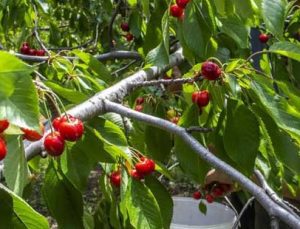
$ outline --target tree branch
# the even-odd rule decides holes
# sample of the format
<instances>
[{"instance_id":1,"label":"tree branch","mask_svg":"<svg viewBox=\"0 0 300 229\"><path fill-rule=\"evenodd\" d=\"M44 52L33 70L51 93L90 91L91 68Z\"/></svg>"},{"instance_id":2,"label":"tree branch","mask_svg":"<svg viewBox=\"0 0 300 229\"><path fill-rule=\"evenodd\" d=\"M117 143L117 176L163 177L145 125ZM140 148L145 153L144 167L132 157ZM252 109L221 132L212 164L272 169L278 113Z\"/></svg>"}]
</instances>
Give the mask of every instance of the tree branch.
<instances>
[{"instance_id":1,"label":"tree branch","mask_svg":"<svg viewBox=\"0 0 300 229\"><path fill-rule=\"evenodd\" d=\"M110 52L98 55L94 55L94 57L100 61L104 61L116 59L129 59L140 60L142 59L141 55L137 52L129 51L114 51ZM17 57L25 61L34 62L44 62L49 60L49 57L45 56L33 56L25 55L18 53L11 53L13 54ZM76 57L66 56L61 56L69 60L77 60L80 58Z\"/></svg>"},{"instance_id":2,"label":"tree branch","mask_svg":"<svg viewBox=\"0 0 300 229\"><path fill-rule=\"evenodd\" d=\"M32 6L33 4L33 8L35 13L35 17L34 21L35 19L34 34L36 39L42 48L42 49L46 50L45 51L48 55L49 56L50 56L50 52L49 51L42 41L39 35L38 30L38 11L35 4L33 2Z\"/></svg>"},{"instance_id":3,"label":"tree branch","mask_svg":"<svg viewBox=\"0 0 300 229\"><path fill-rule=\"evenodd\" d=\"M243 208L240 212L235 222L233 227L232 228L232 229L236 229L237 228L242 217L244 213L247 209L252 203L255 199L255 197L250 197L252 198L248 199L247 203L245 204Z\"/></svg>"},{"instance_id":4,"label":"tree branch","mask_svg":"<svg viewBox=\"0 0 300 229\"><path fill-rule=\"evenodd\" d=\"M285 204L283 200L278 196L268 184L264 177L260 171L256 169L254 172L255 175L258 181L262 187L265 191L268 196L276 203L286 210L291 214L295 216L298 216L289 206Z\"/></svg>"},{"instance_id":5,"label":"tree branch","mask_svg":"<svg viewBox=\"0 0 300 229\"><path fill-rule=\"evenodd\" d=\"M133 83L132 86L137 87L153 86L163 84L163 85L180 84L192 83L194 82L203 80L204 79L200 77L194 78L194 77L192 78L187 78L169 79L164 79L148 81L143 82Z\"/></svg>"},{"instance_id":6,"label":"tree branch","mask_svg":"<svg viewBox=\"0 0 300 229\"><path fill-rule=\"evenodd\" d=\"M113 38L113 25L116 18L120 9L122 2L122 0L118 0L118 2L115 10L113 14L109 25L108 32L108 38L110 45L110 50L113 50L114 49Z\"/></svg>"},{"instance_id":7,"label":"tree branch","mask_svg":"<svg viewBox=\"0 0 300 229\"><path fill-rule=\"evenodd\" d=\"M133 83L144 82L142 81L150 80L161 74L176 65L180 64L184 58L182 54L182 50L181 49L176 52L170 56L170 64L162 68L159 68L155 66L150 68L146 70L142 70L125 79L121 81L109 88L100 92L88 100L66 112L82 120L88 120L99 115L104 112L103 99L107 99L113 101L122 101L127 94L134 89ZM40 153L43 149L43 139L40 140L31 144L25 148L25 152L27 160L29 160Z\"/></svg>"},{"instance_id":8,"label":"tree branch","mask_svg":"<svg viewBox=\"0 0 300 229\"><path fill-rule=\"evenodd\" d=\"M218 158L204 147L198 141L185 131L185 129L165 120L152 116L138 112L132 110L121 105L107 100L103 101L107 112L114 112L124 116L138 120L171 133L179 137L197 153L202 159L217 169L223 172L237 182L254 196L261 205L268 211L269 215L276 217L284 222L293 228L300 228L300 218L297 216L291 214L285 209L278 205L265 193L263 189L256 185L255 183L238 171Z\"/></svg>"}]
</instances>

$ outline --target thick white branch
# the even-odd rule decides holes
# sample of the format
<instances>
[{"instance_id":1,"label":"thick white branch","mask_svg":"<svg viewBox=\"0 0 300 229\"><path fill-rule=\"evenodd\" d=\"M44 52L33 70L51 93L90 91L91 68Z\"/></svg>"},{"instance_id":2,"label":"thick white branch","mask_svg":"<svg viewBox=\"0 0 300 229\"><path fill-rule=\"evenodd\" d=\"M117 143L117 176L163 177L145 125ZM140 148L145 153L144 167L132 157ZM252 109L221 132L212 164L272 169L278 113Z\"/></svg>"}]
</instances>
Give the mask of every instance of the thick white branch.
<instances>
[{"instance_id":1,"label":"thick white branch","mask_svg":"<svg viewBox=\"0 0 300 229\"><path fill-rule=\"evenodd\" d=\"M172 67L181 63L184 59L181 49L176 52L170 56L170 64L162 68L155 67L155 66L145 70L142 70L125 79L121 81L109 88L100 92L91 98L75 107L67 112L70 114L83 120L88 120L99 115L104 112L104 107L102 103L103 99L107 99L111 101L122 101L125 96L134 88L136 83L138 83L153 79L154 78ZM29 160L40 153L43 149L43 140L33 143L26 147L25 152L27 160Z\"/></svg>"},{"instance_id":2,"label":"thick white branch","mask_svg":"<svg viewBox=\"0 0 300 229\"><path fill-rule=\"evenodd\" d=\"M300 217L294 215L289 212L285 209L280 206L269 197L265 192L265 190L255 184L255 183L238 171L218 158L204 147L183 128L176 125L168 121L149 115L134 111L119 104L106 100L104 104L108 112L114 112L124 116L138 120L171 133L179 137L188 145L205 161L211 165L215 168L223 172L237 182L255 197L256 199L264 208L270 215L276 217L288 225L293 228L300 228Z\"/></svg>"}]
</instances>

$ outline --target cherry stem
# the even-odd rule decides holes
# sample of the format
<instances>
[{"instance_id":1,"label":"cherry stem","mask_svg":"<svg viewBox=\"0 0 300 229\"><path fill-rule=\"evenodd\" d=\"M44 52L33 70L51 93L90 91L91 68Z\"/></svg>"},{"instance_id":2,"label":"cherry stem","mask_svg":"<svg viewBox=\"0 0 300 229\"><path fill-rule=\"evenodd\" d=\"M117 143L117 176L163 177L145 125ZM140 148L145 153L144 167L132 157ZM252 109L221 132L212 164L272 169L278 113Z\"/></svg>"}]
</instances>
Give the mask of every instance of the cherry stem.
<instances>
[{"instance_id":1,"label":"cherry stem","mask_svg":"<svg viewBox=\"0 0 300 229\"><path fill-rule=\"evenodd\" d=\"M222 67L223 67L223 64L222 63L218 58L214 57L209 57L208 60L215 60L213 61L217 62L218 65Z\"/></svg>"},{"instance_id":2,"label":"cherry stem","mask_svg":"<svg viewBox=\"0 0 300 229\"><path fill-rule=\"evenodd\" d=\"M49 121L50 119L51 120L52 117L47 107L45 99L43 99L43 104L45 109L46 115ZM50 121L50 125L51 133L55 132L54 131L51 121Z\"/></svg>"}]
</instances>

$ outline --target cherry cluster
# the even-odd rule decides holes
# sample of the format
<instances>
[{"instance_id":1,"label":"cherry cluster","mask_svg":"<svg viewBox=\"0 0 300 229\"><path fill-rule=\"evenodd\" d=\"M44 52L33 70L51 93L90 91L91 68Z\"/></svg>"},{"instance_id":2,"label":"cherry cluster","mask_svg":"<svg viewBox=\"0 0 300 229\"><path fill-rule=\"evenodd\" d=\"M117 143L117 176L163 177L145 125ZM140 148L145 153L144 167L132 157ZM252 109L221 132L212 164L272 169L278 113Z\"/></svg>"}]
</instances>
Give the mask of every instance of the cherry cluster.
<instances>
[{"instance_id":1,"label":"cherry cluster","mask_svg":"<svg viewBox=\"0 0 300 229\"><path fill-rule=\"evenodd\" d=\"M45 137L44 142L44 147L48 154L52 156L59 156L63 153L65 145L65 140L68 141L74 142L79 140L82 136L84 132L84 126L82 121L81 120L70 115L63 115L65 116L55 118L52 122L52 127L53 125L54 130Z\"/></svg>"},{"instance_id":2,"label":"cherry cluster","mask_svg":"<svg viewBox=\"0 0 300 229\"><path fill-rule=\"evenodd\" d=\"M215 63L211 61L207 61L203 63L201 69L201 74L204 78L205 79L212 81L219 79L222 73L221 68ZM198 105L199 108L201 109L209 104L210 100L210 95L209 91L205 90L201 90L203 91L195 91L192 95L192 102Z\"/></svg>"},{"instance_id":3,"label":"cherry cluster","mask_svg":"<svg viewBox=\"0 0 300 229\"><path fill-rule=\"evenodd\" d=\"M197 200L201 199L204 197L208 203L213 203L216 198L220 198L227 194L230 190L230 188L231 188L229 184L219 183L218 182L208 185L205 187L203 192L199 191L195 191L193 194L193 198Z\"/></svg>"},{"instance_id":4,"label":"cherry cluster","mask_svg":"<svg viewBox=\"0 0 300 229\"><path fill-rule=\"evenodd\" d=\"M45 50L41 49L34 49L30 47L29 43L25 42L22 45L21 49L20 47L20 52L23 54L33 56L44 56L45 54Z\"/></svg>"},{"instance_id":5,"label":"cherry cluster","mask_svg":"<svg viewBox=\"0 0 300 229\"><path fill-rule=\"evenodd\" d=\"M138 97L135 102L136 103L135 110L139 112L141 112L143 109L144 98L142 97Z\"/></svg>"},{"instance_id":6,"label":"cherry cluster","mask_svg":"<svg viewBox=\"0 0 300 229\"><path fill-rule=\"evenodd\" d=\"M37 131L25 128L20 128L23 133L23 139L25 139L29 141L36 141L40 140L43 136L44 131L44 127L43 124L40 123L40 132L37 132ZM2 135L0 137L0 160L3 160L5 157L7 153L7 150L6 143ZM4 120L0 120L0 134L1 134L8 128L10 124L8 120L6 119L2 119Z\"/></svg>"},{"instance_id":7,"label":"cherry cluster","mask_svg":"<svg viewBox=\"0 0 300 229\"><path fill-rule=\"evenodd\" d=\"M167 117L169 120L170 121L175 124L177 125L180 119L180 114L174 109L169 109L167 112Z\"/></svg>"},{"instance_id":8,"label":"cherry cluster","mask_svg":"<svg viewBox=\"0 0 300 229\"><path fill-rule=\"evenodd\" d=\"M144 157L142 157L138 160L140 161L136 163L134 168L130 170L130 175L133 179L137 180L141 180L145 178L144 177L151 174L155 169L155 162L151 159ZM115 170L117 171L113 171L109 176L110 182L113 186L118 187L120 187L122 178L120 170Z\"/></svg>"},{"instance_id":9,"label":"cherry cluster","mask_svg":"<svg viewBox=\"0 0 300 229\"><path fill-rule=\"evenodd\" d=\"M176 0L176 4L171 5L170 8L170 12L171 16L181 19L183 19L184 15L184 10L186 6L189 2L191 0Z\"/></svg>"},{"instance_id":10,"label":"cherry cluster","mask_svg":"<svg viewBox=\"0 0 300 229\"><path fill-rule=\"evenodd\" d=\"M122 31L127 32L125 36L124 34L124 36L128 42L132 41L134 38L133 34L129 32L130 30L129 24L126 22L122 22L120 28L121 26Z\"/></svg>"}]
</instances>

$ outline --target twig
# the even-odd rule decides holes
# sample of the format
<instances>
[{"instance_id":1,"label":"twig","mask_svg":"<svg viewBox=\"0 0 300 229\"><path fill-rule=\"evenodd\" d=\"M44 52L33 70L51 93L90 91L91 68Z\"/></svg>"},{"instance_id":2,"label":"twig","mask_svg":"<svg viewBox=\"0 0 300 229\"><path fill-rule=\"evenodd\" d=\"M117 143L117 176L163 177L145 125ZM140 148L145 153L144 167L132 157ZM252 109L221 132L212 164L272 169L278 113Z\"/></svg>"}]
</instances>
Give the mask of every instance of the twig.
<instances>
[{"instance_id":1,"label":"twig","mask_svg":"<svg viewBox=\"0 0 300 229\"><path fill-rule=\"evenodd\" d=\"M270 223L271 229L280 229L279 225L279 221L278 220L275 216L271 215L270 218Z\"/></svg>"},{"instance_id":2,"label":"twig","mask_svg":"<svg viewBox=\"0 0 300 229\"><path fill-rule=\"evenodd\" d=\"M141 113L125 107L121 105L105 100L104 103L107 112L114 112L137 120L143 122L147 123L147 124L164 130L178 136L180 138L195 152L205 161L214 167L218 169L226 174L238 183L253 195L269 214L276 217L284 222L293 228L300 228L300 217L290 214L290 212L280 206L275 202L265 193L263 189L258 186L252 181L241 173L223 161L210 152L203 146L194 138L189 134L185 130L185 129L167 121L153 116Z\"/></svg>"},{"instance_id":3,"label":"twig","mask_svg":"<svg viewBox=\"0 0 300 229\"><path fill-rule=\"evenodd\" d=\"M110 23L108 29L108 38L110 45L110 49L112 50L114 49L113 36L113 25L115 20L117 16L121 6L122 0L119 0L118 2L115 10L110 21Z\"/></svg>"},{"instance_id":4,"label":"twig","mask_svg":"<svg viewBox=\"0 0 300 229\"><path fill-rule=\"evenodd\" d=\"M186 128L186 130L188 133L197 132L204 133L208 133L214 131L214 129L212 128L207 128L195 126L191 126L191 127Z\"/></svg>"},{"instance_id":5,"label":"twig","mask_svg":"<svg viewBox=\"0 0 300 229\"><path fill-rule=\"evenodd\" d=\"M251 197L243 207L243 208L238 215L238 216L232 228L232 229L236 229L239 225L241 219L244 213L247 209L252 203L255 199L255 197Z\"/></svg>"},{"instance_id":6,"label":"twig","mask_svg":"<svg viewBox=\"0 0 300 229\"><path fill-rule=\"evenodd\" d=\"M38 11L34 3L33 5L32 3L33 7L33 8L35 12L35 17L34 21L35 19L34 34L36 39L40 45L45 51L48 55L49 56L50 56L50 52L49 51L42 41L39 35L38 30Z\"/></svg>"},{"instance_id":7,"label":"twig","mask_svg":"<svg viewBox=\"0 0 300 229\"><path fill-rule=\"evenodd\" d=\"M230 207L234 212L237 217L238 215L238 213L236 209L227 196L224 196L225 201L227 202Z\"/></svg>"},{"instance_id":8,"label":"twig","mask_svg":"<svg viewBox=\"0 0 300 229\"><path fill-rule=\"evenodd\" d=\"M127 69L138 61L139 60L134 60L132 61L119 69L113 72L112 71L112 75L118 75L118 73L119 73L126 70Z\"/></svg>"},{"instance_id":9,"label":"twig","mask_svg":"<svg viewBox=\"0 0 300 229\"><path fill-rule=\"evenodd\" d=\"M290 207L286 205L283 201L273 190L268 184L264 177L260 171L256 169L254 172L255 175L260 184L265 191L268 196L276 203L286 210L291 214L298 217L298 216Z\"/></svg>"}]
</instances>

